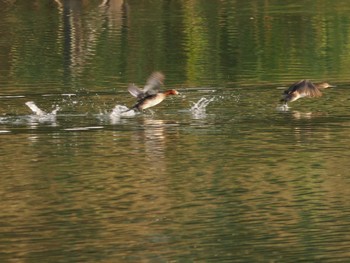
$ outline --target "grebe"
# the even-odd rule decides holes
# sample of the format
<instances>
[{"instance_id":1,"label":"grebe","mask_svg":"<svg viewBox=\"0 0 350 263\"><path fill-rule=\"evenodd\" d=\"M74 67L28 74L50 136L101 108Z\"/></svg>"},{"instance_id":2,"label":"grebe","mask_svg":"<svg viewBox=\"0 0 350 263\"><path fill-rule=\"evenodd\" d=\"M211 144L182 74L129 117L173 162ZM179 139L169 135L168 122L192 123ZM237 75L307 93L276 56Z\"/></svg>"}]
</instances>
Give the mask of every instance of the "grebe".
<instances>
[{"instance_id":1,"label":"grebe","mask_svg":"<svg viewBox=\"0 0 350 263\"><path fill-rule=\"evenodd\" d=\"M336 86L328 84L327 82L315 83L315 84L308 80L302 80L293 84L286 90L284 92L282 96L281 102L283 102L287 107L287 103L295 101L300 98L307 97L318 97L322 96L322 94L321 90L327 88L336 87Z\"/></svg>"},{"instance_id":2,"label":"grebe","mask_svg":"<svg viewBox=\"0 0 350 263\"><path fill-rule=\"evenodd\" d=\"M129 110L136 109L139 111L141 111L154 106L162 102L167 96L172 95L177 95L179 94L176 90L172 89L162 92L158 91L159 87L163 84L164 76L161 72L153 72L148 79L146 84L142 90L133 84L129 85L128 89L129 93L138 99L137 103Z\"/></svg>"}]
</instances>

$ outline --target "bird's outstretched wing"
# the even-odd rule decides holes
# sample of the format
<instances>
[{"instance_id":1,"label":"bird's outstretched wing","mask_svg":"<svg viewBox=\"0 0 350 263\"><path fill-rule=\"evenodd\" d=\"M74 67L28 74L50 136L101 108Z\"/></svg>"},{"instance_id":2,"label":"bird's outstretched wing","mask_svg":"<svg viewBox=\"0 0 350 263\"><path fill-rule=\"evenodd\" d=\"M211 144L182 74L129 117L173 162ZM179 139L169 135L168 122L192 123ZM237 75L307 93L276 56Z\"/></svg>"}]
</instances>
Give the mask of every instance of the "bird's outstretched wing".
<instances>
[{"instance_id":1,"label":"bird's outstretched wing","mask_svg":"<svg viewBox=\"0 0 350 263\"><path fill-rule=\"evenodd\" d=\"M300 81L295 83L290 86L284 93L286 95L293 94L294 92L298 92L298 93L308 97L318 97L322 96L322 93L311 81L307 80L302 80Z\"/></svg>"},{"instance_id":2,"label":"bird's outstretched wing","mask_svg":"<svg viewBox=\"0 0 350 263\"><path fill-rule=\"evenodd\" d=\"M157 93L160 87L163 83L165 76L160 72L153 72L150 77L149 77L145 86L143 90L143 92L147 94L148 95L152 95Z\"/></svg>"},{"instance_id":3,"label":"bird's outstretched wing","mask_svg":"<svg viewBox=\"0 0 350 263\"><path fill-rule=\"evenodd\" d=\"M131 95L139 99L142 99L144 96L144 92L134 84L130 84L128 87L128 90Z\"/></svg>"}]
</instances>

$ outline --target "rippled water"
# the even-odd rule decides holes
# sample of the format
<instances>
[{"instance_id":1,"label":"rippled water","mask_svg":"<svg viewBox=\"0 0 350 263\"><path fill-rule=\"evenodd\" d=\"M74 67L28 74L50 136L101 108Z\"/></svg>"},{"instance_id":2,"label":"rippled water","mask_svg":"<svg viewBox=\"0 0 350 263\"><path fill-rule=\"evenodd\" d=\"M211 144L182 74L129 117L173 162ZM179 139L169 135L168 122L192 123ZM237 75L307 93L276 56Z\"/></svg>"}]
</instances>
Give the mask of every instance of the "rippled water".
<instances>
[{"instance_id":1,"label":"rippled water","mask_svg":"<svg viewBox=\"0 0 350 263\"><path fill-rule=\"evenodd\" d=\"M0 73L0 161L2 168L0 183L0 262L298 262L347 262L350 257L350 219L349 110L347 33L349 4L345 1L296 1L292 3L251 1L152 1L65 1L0 1ZM152 70L162 70L166 75L165 86L177 89L181 95L170 97L150 112L119 114L136 102L126 91L129 82L142 86ZM287 111L278 111L281 88L301 78L330 81L338 87L324 91L324 96L316 100L304 99L292 103Z\"/></svg>"}]
</instances>

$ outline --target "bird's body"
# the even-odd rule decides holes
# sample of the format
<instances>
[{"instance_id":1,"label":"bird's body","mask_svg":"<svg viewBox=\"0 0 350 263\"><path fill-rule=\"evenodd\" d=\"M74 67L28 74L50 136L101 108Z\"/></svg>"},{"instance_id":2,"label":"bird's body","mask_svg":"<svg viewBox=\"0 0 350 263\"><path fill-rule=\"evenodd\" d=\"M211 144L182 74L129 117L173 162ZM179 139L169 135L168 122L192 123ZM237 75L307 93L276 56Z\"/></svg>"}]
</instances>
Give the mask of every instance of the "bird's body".
<instances>
[{"instance_id":1,"label":"bird's body","mask_svg":"<svg viewBox=\"0 0 350 263\"><path fill-rule=\"evenodd\" d=\"M159 87L163 84L164 76L161 72L154 72L149 78L144 88L142 90L133 84L129 85L128 89L129 93L138 99L137 103L130 109L137 109L138 111L142 111L151 107L155 106L160 103L169 95L176 95L179 93L173 89L163 92L159 92Z\"/></svg>"},{"instance_id":2,"label":"bird's body","mask_svg":"<svg viewBox=\"0 0 350 263\"><path fill-rule=\"evenodd\" d=\"M286 90L284 92L282 96L281 102L285 102L284 103L286 106L288 102L292 102L304 97L309 97L311 98L323 96L322 95L321 89L327 89L325 88L336 87L325 82L319 83L315 83L315 84L308 80L302 80L293 84Z\"/></svg>"},{"instance_id":3,"label":"bird's body","mask_svg":"<svg viewBox=\"0 0 350 263\"><path fill-rule=\"evenodd\" d=\"M159 92L155 94L149 95L146 96L138 101L132 108L134 108L140 111L144 110L151 107L155 106L160 103L169 95L176 95L179 93L175 90L168 90L164 92Z\"/></svg>"}]
</instances>

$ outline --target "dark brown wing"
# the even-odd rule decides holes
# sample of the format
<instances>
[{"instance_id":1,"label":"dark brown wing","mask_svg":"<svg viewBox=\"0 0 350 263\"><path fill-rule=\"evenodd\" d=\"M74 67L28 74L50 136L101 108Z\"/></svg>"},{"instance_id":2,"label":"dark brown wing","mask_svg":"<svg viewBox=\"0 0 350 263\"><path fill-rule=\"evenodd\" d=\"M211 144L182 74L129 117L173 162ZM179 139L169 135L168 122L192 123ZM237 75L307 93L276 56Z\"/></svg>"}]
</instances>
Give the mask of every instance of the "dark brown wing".
<instances>
[{"instance_id":1,"label":"dark brown wing","mask_svg":"<svg viewBox=\"0 0 350 263\"><path fill-rule=\"evenodd\" d=\"M298 93L304 97L318 97L322 96L322 93L321 92L311 81L307 80L302 80L300 81L295 83L288 88L284 93L286 95L292 94L296 92Z\"/></svg>"},{"instance_id":2,"label":"dark brown wing","mask_svg":"<svg viewBox=\"0 0 350 263\"><path fill-rule=\"evenodd\" d=\"M149 95L156 94L163 83L165 77L164 76L161 72L155 72L151 74L151 75L148 79L146 84L143 90L143 92Z\"/></svg>"},{"instance_id":3,"label":"dark brown wing","mask_svg":"<svg viewBox=\"0 0 350 263\"><path fill-rule=\"evenodd\" d=\"M301 80L298 82L296 82L292 84L289 88L284 91L284 94L291 94L295 92L297 90L306 85L308 85L307 82L309 81L305 80Z\"/></svg>"}]
</instances>

